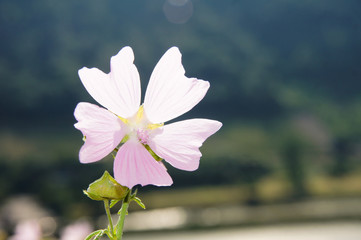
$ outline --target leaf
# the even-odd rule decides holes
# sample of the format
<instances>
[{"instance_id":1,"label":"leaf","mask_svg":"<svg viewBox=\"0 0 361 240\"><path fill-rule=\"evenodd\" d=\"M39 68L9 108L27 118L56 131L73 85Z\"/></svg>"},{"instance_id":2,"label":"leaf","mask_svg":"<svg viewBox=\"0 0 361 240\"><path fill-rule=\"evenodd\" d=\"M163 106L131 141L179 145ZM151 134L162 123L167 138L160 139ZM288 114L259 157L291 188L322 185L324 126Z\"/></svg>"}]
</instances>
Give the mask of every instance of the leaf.
<instances>
[{"instance_id":1,"label":"leaf","mask_svg":"<svg viewBox=\"0 0 361 240\"><path fill-rule=\"evenodd\" d=\"M110 208L111 208L121 200L111 200L110 204Z\"/></svg>"},{"instance_id":2,"label":"leaf","mask_svg":"<svg viewBox=\"0 0 361 240\"><path fill-rule=\"evenodd\" d=\"M146 209L145 205L141 200L140 198L136 197L133 198L133 199L138 205L144 209Z\"/></svg>"},{"instance_id":3,"label":"leaf","mask_svg":"<svg viewBox=\"0 0 361 240\"><path fill-rule=\"evenodd\" d=\"M98 235L97 234L93 240L97 240L98 239L104 235L104 231L100 232Z\"/></svg>"},{"instance_id":4,"label":"leaf","mask_svg":"<svg viewBox=\"0 0 361 240\"><path fill-rule=\"evenodd\" d=\"M94 240L99 238L100 237L104 234L104 230L97 230L93 232L88 235L85 239L85 240L89 240L93 238L95 235L95 239Z\"/></svg>"}]
</instances>

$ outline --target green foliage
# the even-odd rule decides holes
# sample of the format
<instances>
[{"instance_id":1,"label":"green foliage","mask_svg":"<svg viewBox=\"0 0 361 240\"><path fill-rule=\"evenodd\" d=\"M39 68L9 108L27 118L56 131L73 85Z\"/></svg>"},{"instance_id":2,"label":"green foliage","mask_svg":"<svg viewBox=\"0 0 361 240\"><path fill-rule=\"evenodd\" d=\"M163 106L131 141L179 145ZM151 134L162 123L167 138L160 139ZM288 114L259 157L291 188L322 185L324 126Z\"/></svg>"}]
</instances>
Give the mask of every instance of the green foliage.
<instances>
[{"instance_id":1,"label":"green foliage","mask_svg":"<svg viewBox=\"0 0 361 240\"><path fill-rule=\"evenodd\" d=\"M303 197L307 194L306 191L305 184L306 178L305 174L304 165L302 161L302 144L299 139L298 139L293 136L287 139L283 146L282 153L282 158L286 173L287 176L292 186L292 193L295 198Z\"/></svg>"},{"instance_id":2,"label":"green foliage","mask_svg":"<svg viewBox=\"0 0 361 240\"><path fill-rule=\"evenodd\" d=\"M133 199L141 208L146 209L145 205L141 200L140 198L136 197L133 198Z\"/></svg>"},{"instance_id":3,"label":"green foliage","mask_svg":"<svg viewBox=\"0 0 361 240\"><path fill-rule=\"evenodd\" d=\"M93 232L86 237L85 240L92 240L90 239L96 240L103 236L105 232L105 230L97 230Z\"/></svg>"}]
</instances>

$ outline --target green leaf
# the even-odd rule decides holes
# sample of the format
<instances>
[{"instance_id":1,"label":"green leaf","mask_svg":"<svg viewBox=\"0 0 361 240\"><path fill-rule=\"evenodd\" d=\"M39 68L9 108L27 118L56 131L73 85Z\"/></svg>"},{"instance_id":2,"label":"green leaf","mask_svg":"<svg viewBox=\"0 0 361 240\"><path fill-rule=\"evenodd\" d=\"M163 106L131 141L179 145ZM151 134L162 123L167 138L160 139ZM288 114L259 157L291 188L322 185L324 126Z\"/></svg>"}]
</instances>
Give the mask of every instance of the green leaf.
<instances>
[{"instance_id":1,"label":"green leaf","mask_svg":"<svg viewBox=\"0 0 361 240\"><path fill-rule=\"evenodd\" d=\"M144 209L146 209L145 205L141 200L140 198L136 197L133 198L133 199L138 205Z\"/></svg>"},{"instance_id":2,"label":"green leaf","mask_svg":"<svg viewBox=\"0 0 361 240\"><path fill-rule=\"evenodd\" d=\"M121 200L111 200L110 207L111 208Z\"/></svg>"},{"instance_id":3,"label":"green leaf","mask_svg":"<svg viewBox=\"0 0 361 240\"><path fill-rule=\"evenodd\" d=\"M93 238L95 236L94 240L99 238L100 237L104 234L104 230L97 230L93 232L88 235L85 239L85 240L89 240Z\"/></svg>"},{"instance_id":4,"label":"green leaf","mask_svg":"<svg viewBox=\"0 0 361 240\"><path fill-rule=\"evenodd\" d=\"M93 240L97 240L104 235L104 231L100 232L98 235L97 234Z\"/></svg>"}]
</instances>

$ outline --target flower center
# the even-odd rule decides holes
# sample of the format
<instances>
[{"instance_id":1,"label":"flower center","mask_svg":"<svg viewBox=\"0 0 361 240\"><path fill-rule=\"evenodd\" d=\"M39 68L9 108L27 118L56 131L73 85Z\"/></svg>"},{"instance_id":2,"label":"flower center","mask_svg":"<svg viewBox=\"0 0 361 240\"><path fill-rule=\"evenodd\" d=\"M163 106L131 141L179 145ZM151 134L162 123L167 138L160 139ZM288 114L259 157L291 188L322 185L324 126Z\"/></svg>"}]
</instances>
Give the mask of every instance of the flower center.
<instances>
[{"instance_id":1,"label":"flower center","mask_svg":"<svg viewBox=\"0 0 361 240\"><path fill-rule=\"evenodd\" d=\"M137 137L140 142L145 145L147 144L149 137L149 133L147 132L150 132L146 129L139 128L138 130L137 128Z\"/></svg>"},{"instance_id":2,"label":"flower center","mask_svg":"<svg viewBox=\"0 0 361 240\"><path fill-rule=\"evenodd\" d=\"M163 124L153 124L145 117L143 106L140 106L139 110L138 111L133 117L127 119L121 118L123 117L117 116L123 121L121 122L125 123L128 128L128 132L126 136L122 141L123 143L129 139L132 139L138 141L144 145L147 145L150 137L150 132L155 129L159 127L163 126Z\"/></svg>"}]
</instances>

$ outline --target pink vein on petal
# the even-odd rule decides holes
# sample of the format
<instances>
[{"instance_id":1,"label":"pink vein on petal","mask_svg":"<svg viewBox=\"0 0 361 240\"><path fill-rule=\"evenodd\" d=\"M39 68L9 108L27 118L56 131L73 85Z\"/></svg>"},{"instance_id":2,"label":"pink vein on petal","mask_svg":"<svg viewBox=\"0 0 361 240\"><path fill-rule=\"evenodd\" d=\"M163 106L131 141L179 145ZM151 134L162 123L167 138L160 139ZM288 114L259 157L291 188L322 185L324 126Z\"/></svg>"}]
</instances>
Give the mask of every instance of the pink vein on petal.
<instances>
[{"instance_id":1,"label":"pink vein on petal","mask_svg":"<svg viewBox=\"0 0 361 240\"><path fill-rule=\"evenodd\" d=\"M173 182L164 165L160 162L156 161L146 149L143 145L138 142L134 141L128 141L122 145L117 154L115 159L114 166L114 175L116 180L122 185L131 188L139 183L143 186L151 184L158 186L170 186Z\"/></svg>"},{"instance_id":2,"label":"pink vein on petal","mask_svg":"<svg viewBox=\"0 0 361 240\"><path fill-rule=\"evenodd\" d=\"M81 131L86 138L84 145L80 148L79 156L80 162L85 163L94 162L100 160L109 154L118 145L125 134L121 126L123 124L117 116L105 109L93 104L82 102L75 107L74 115L78 122L73 126Z\"/></svg>"},{"instance_id":3,"label":"pink vein on petal","mask_svg":"<svg viewBox=\"0 0 361 240\"><path fill-rule=\"evenodd\" d=\"M147 87L144 103L144 109L149 120L154 123L161 123L175 118L185 113L191 109L202 100L209 88L209 81L200 80L195 78L189 78L184 75L185 71L181 62L181 54L177 47L173 47L167 51L160 60L154 69Z\"/></svg>"},{"instance_id":4,"label":"pink vein on petal","mask_svg":"<svg viewBox=\"0 0 361 240\"><path fill-rule=\"evenodd\" d=\"M139 107L141 94L140 85L140 78L137 69L133 63L134 59L134 55L132 49L129 47L125 47L119 51L119 53L111 58L111 71L108 75L96 68L91 68L91 69L84 67L78 71L79 76L84 86L91 96L100 104L112 112L124 118L127 118L135 114Z\"/></svg>"},{"instance_id":5,"label":"pink vein on petal","mask_svg":"<svg viewBox=\"0 0 361 240\"><path fill-rule=\"evenodd\" d=\"M183 170L192 171L197 169L199 165L199 160L202 155L199 149L207 138L219 130L222 125L220 122L214 120L204 119L190 119L169 124L156 130L148 143L152 150L159 156L172 165L172 166Z\"/></svg>"}]
</instances>

